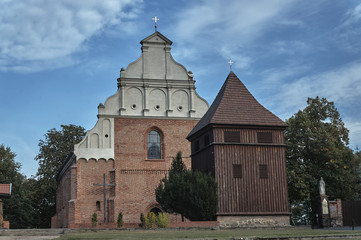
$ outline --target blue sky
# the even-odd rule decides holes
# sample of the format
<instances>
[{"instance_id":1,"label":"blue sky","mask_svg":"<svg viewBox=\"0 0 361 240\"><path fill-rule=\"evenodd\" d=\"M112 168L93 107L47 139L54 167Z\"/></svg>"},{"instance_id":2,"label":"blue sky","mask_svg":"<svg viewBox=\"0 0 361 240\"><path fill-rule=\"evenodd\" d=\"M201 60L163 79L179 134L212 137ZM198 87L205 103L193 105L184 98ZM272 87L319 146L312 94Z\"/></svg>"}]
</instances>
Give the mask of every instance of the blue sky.
<instances>
[{"instance_id":1,"label":"blue sky","mask_svg":"<svg viewBox=\"0 0 361 240\"><path fill-rule=\"evenodd\" d=\"M298 0L198 0L186 1L152 0L148 1L136 0L60 0L56 1L40 0L0 0L0 143L10 147L17 155L16 160L22 164L22 172L29 176L35 174L38 166L34 158L38 152L38 142L50 128L60 129L60 124L75 124L90 129L96 124L97 105L117 91L117 80L121 67L125 67L140 56L140 41L154 32L153 16L159 17L158 30L172 41L172 54L175 60L193 72L198 94L211 103L229 73L228 59L234 60L233 70L260 103L284 120L306 106L307 97L325 97L330 101L334 101L350 133L350 147L354 149L361 144L361 3L356 0L339 1L319 0L310 1Z\"/></svg>"}]
</instances>

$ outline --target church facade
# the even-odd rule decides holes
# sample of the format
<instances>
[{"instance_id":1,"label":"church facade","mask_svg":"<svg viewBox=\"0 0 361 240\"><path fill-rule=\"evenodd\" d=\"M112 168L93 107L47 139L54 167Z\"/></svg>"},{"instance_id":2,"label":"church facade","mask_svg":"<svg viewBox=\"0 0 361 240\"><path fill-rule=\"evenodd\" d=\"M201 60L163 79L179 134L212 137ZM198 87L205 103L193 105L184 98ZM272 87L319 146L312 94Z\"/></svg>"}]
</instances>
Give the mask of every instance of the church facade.
<instances>
[{"instance_id":1,"label":"church facade","mask_svg":"<svg viewBox=\"0 0 361 240\"><path fill-rule=\"evenodd\" d=\"M98 106L98 120L93 129L89 130L83 140L74 146L74 153L68 159L58 176L58 184L56 203L56 214L52 219L52 227L59 228L79 228L91 226L91 218L93 213L97 213L99 222L104 224L115 223L119 212L122 212L125 223L138 223L140 213L157 212L162 211L156 201L154 190L170 168L172 159L178 151L182 152L187 167L191 167L191 149L186 137L208 109L208 103L196 93L192 72L186 70L184 66L174 61L170 52L172 42L160 33L156 32L140 41L142 53L137 60L129 64L126 69L121 68L117 92Z\"/></svg>"}]
</instances>

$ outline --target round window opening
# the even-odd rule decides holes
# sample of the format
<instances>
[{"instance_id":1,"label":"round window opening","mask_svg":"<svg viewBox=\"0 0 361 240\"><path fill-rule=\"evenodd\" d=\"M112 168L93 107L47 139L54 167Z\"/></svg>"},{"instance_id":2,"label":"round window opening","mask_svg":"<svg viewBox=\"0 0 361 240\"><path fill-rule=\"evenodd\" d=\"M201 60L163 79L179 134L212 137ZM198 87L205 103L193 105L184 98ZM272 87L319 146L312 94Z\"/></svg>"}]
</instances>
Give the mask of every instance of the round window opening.
<instances>
[{"instance_id":1,"label":"round window opening","mask_svg":"<svg viewBox=\"0 0 361 240\"><path fill-rule=\"evenodd\" d=\"M182 111L183 109L183 107L182 106L178 106L178 109L177 107L178 111Z\"/></svg>"},{"instance_id":2,"label":"round window opening","mask_svg":"<svg viewBox=\"0 0 361 240\"><path fill-rule=\"evenodd\" d=\"M105 134L105 138L108 138L109 137L108 134Z\"/></svg>"},{"instance_id":3,"label":"round window opening","mask_svg":"<svg viewBox=\"0 0 361 240\"><path fill-rule=\"evenodd\" d=\"M159 110L160 108L159 104L158 106L157 104L155 107L155 110Z\"/></svg>"},{"instance_id":4,"label":"round window opening","mask_svg":"<svg viewBox=\"0 0 361 240\"><path fill-rule=\"evenodd\" d=\"M136 104L132 104L131 108L134 109L136 109L137 105L136 107Z\"/></svg>"}]
</instances>

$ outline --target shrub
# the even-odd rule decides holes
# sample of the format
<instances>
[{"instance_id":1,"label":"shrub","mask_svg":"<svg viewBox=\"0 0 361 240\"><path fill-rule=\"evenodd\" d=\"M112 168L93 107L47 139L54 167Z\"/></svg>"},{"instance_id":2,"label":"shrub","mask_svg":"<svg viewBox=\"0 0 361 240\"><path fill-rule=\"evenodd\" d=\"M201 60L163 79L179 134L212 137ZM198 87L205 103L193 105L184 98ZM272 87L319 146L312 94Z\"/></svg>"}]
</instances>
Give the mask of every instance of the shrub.
<instances>
[{"instance_id":1,"label":"shrub","mask_svg":"<svg viewBox=\"0 0 361 240\"><path fill-rule=\"evenodd\" d=\"M160 228L164 228L168 226L169 222L167 213L159 213L156 217L156 218L155 222L158 227Z\"/></svg>"},{"instance_id":2,"label":"shrub","mask_svg":"<svg viewBox=\"0 0 361 240\"><path fill-rule=\"evenodd\" d=\"M139 227L144 228L146 227L146 221L143 213L140 214L140 218L141 224L140 222Z\"/></svg>"},{"instance_id":3,"label":"shrub","mask_svg":"<svg viewBox=\"0 0 361 240\"><path fill-rule=\"evenodd\" d=\"M94 227L98 226L97 225L98 220L97 217L98 219L97 213L93 213L91 220L93 228Z\"/></svg>"},{"instance_id":4,"label":"shrub","mask_svg":"<svg viewBox=\"0 0 361 240\"><path fill-rule=\"evenodd\" d=\"M124 223L123 219L123 215L122 212L119 212L117 220L117 226L118 228L122 227Z\"/></svg>"},{"instance_id":5,"label":"shrub","mask_svg":"<svg viewBox=\"0 0 361 240\"><path fill-rule=\"evenodd\" d=\"M169 176L167 176L161 180L158 186L155 190L156 200L166 212L174 213L178 213L187 218L192 221L207 221L216 219L216 215L218 203L217 190L217 184L215 180L211 175L199 172L199 171L188 170L182 167L184 164L181 158L181 153L178 153L176 157L173 160L172 165L169 171Z\"/></svg>"},{"instance_id":6,"label":"shrub","mask_svg":"<svg viewBox=\"0 0 361 240\"><path fill-rule=\"evenodd\" d=\"M150 228L154 227L156 219L156 215L152 212L149 212L147 215L146 223L146 227L149 228Z\"/></svg>"}]
</instances>

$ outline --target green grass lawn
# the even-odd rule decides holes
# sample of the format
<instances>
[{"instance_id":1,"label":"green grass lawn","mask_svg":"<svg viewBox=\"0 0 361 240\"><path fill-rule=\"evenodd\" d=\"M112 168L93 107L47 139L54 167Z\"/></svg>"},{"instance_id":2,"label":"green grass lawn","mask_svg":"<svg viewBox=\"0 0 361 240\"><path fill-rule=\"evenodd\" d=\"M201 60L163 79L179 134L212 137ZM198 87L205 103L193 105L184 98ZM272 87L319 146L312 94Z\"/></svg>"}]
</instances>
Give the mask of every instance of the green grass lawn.
<instances>
[{"instance_id":1,"label":"green grass lawn","mask_svg":"<svg viewBox=\"0 0 361 240\"><path fill-rule=\"evenodd\" d=\"M68 233L57 239L70 239L74 240L79 239L123 239L127 240L144 239L214 239L238 239L248 237L282 237L313 236L336 235L352 235L359 234L361 240L361 231L329 230L315 230L303 228L289 228L285 229L241 229L219 230L173 230L169 229L163 230L106 230L108 231L100 230L89 231L74 233Z\"/></svg>"}]
</instances>

